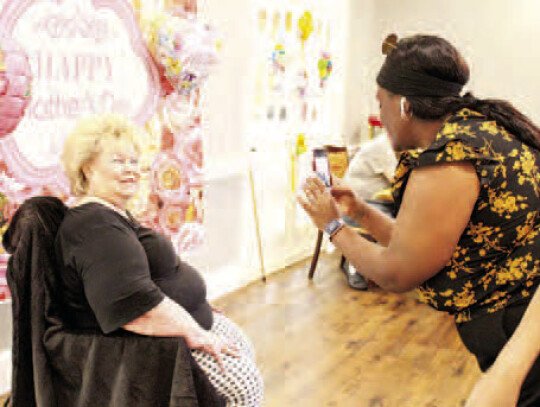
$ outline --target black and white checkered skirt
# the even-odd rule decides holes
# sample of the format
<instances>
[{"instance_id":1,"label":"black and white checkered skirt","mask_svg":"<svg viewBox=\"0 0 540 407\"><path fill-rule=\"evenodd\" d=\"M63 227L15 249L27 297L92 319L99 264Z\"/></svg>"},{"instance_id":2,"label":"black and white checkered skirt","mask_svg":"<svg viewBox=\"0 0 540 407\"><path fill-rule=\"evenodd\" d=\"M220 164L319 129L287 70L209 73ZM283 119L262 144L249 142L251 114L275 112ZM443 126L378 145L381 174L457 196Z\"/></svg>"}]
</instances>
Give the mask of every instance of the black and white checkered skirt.
<instances>
[{"instance_id":1,"label":"black and white checkered skirt","mask_svg":"<svg viewBox=\"0 0 540 407\"><path fill-rule=\"evenodd\" d=\"M193 350L192 353L194 358L209 378L211 382L219 393L226 398L228 407L258 407L262 405L264 387L262 377L255 363L254 347L248 338L236 324L222 314L214 312L214 319L211 331L224 341L238 348L240 352L240 358L227 355L223 355L223 364L225 368L225 373L221 370L214 356L199 350Z\"/></svg>"}]
</instances>

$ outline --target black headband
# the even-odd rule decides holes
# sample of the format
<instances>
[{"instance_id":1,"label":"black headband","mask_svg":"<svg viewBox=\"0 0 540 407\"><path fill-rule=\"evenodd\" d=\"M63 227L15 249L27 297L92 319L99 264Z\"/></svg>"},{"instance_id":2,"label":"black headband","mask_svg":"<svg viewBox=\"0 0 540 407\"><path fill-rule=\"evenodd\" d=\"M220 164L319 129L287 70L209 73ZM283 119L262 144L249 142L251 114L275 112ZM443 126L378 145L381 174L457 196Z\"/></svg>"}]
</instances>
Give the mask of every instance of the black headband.
<instances>
[{"instance_id":1,"label":"black headband","mask_svg":"<svg viewBox=\"0 0 540 407\"><path fill-rule=\"evenodd\" d=\"M402 69L394 66L386 61L383 65L376 79L377 83L383 88L395 94L406 96L419 96L434 97L459 96L464 85L454 82L446 81L422 72Z\"/></svg>"}]
</instances>

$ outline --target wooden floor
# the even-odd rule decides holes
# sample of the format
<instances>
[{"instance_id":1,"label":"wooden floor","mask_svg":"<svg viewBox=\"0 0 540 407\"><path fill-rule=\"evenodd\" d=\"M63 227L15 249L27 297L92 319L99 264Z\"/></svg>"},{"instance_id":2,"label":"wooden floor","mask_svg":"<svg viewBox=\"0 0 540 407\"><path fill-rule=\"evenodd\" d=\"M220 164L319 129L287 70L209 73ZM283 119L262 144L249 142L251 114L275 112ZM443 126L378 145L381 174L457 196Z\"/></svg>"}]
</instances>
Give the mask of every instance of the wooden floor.
<instances>
[{"instance_id":1,"label":"wooden floor","mask_svg":"<svg viewBox=\"0 0 540 407\"><path fill-rule=\"evenodd\" d=\"M352 290L347 285L343 274L339 269L337 255L326 255L321 258L313 283L307 280L307 263L302 263L270 277L265 286L261 281L216 301L216 305L239 324L253 340L266 385L265 406L270 407L350 407L430 407L461 406L479 374L475 359L468 354L459 339L451 318L417 302L414 294L397 295L377 290L366 292Z\"/></svg>"}]
</instances>

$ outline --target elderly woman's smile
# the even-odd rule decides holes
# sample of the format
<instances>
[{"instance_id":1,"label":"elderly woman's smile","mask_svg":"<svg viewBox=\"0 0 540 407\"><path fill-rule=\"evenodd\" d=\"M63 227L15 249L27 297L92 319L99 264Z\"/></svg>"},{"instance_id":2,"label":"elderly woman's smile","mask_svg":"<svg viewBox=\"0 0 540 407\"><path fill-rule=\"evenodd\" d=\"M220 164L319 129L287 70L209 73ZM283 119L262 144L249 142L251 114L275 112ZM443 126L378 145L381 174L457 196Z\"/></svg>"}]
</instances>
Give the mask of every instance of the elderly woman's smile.
<instances>
[{"instance_id":1,"label":"elderly woman's smile","mask_svg":"<svg viewBox=\"0 0 540 407\"><path fill-rule=\"evenodd\" d=\"M100 154L91 162L87 166L85 170L85 174L88 180L88 190L90 195L111 200L120 207L124 207L128 200L134 196L137 192L140 178L138 152L133 144L124 140L113 140L104 146Z\"/></svg>"}]
</instances>

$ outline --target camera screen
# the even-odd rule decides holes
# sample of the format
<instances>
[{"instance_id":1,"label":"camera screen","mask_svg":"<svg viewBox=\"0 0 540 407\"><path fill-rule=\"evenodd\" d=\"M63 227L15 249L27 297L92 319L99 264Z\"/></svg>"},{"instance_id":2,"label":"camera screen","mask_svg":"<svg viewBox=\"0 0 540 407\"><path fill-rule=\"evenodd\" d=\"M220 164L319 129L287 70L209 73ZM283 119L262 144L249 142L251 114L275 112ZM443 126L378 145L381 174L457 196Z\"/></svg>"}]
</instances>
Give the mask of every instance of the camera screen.
<instances>
[{"instance_id":1,"label":"camera screen","mask_svg":"<svg viewBox=\"0 0 540 407\"><path fill-rule=\"evenodd\" d=\"M324 183L328 188L331 184L331 176L330 176L328 160L327 156L315 155L314 159L315 161L315 170L318 176Z\"/></svg>"}]
</instances>

